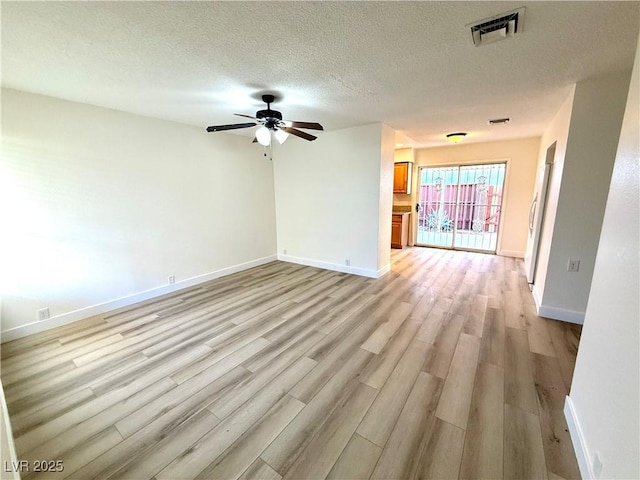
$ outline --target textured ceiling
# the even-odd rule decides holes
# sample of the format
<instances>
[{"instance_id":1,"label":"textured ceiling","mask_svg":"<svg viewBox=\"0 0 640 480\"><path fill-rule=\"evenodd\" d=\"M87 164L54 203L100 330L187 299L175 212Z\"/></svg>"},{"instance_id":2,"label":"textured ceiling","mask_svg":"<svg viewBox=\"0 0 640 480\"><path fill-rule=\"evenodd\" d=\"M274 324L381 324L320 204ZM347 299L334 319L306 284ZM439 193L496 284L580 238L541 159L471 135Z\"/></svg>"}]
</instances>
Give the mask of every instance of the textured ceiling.
<instances>
[{"instance_id":1,"label":"textured ceiling","mask_svg":"<svg viewBox=\"0 0 640 480\"><path fill-rule=\"evenodd\" d=\"M443 145L446 132L468 131L467 142L540 135L568 93L571 84L589 77L631 68L640 22L640 2L215 2L1 2L2 86L204 127L208 125L242 121L232 113L252 114L262 106L258 94L271 91L282 98L275 106L289 120L321 122L327 131L381 121L398 130L398 140L421 146ZM475 48L467 24L525 5L526 9L524 32L508 40ZM509 125L487 126L488 118L512 117Z\"/></svg>"}]
</instances>

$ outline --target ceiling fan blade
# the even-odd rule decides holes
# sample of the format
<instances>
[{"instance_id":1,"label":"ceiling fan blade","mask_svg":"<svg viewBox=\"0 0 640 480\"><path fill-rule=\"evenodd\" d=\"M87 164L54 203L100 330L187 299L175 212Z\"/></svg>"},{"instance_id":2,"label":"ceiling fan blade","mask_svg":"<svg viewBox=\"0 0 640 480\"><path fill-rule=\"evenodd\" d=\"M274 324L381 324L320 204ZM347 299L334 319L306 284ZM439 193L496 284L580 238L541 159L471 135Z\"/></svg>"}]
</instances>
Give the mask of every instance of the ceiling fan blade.
<instances>
[{"instance_id":1,"label":"ceiling fan blade","mask_svg":"<svg viewBox=\"0 0 640 480\"><path fill-rule=\"evenodd\" d=\"M311 141L315 140L317 137L291 127L284 127L280 129L290 134L297 136L306 140Z\"/></svg>"},{"instance_id":2,"label":"ceiling fan blade","mask_svg":"<svg viewBox=\"0 0 640 480\"><path fill-rule=\"evenodd\" d=\"M247 128L257 125L254 121L250 123L231 124L223 125L211 126L207 127L207 132L212 132L229 130Z\"/></svg>"},{"instance_id":3,"label":"ceiling fan blade","mask_svg":"<svg viewBox=\"0 0 640 480\"><path fill-rule=\"evenodd\" d=\"M255 119L257 120L257 118L253 116L243 114L239 114L235 113L234 115L248 118Z\"/></svg>"},{"instance_id":4,"label":"ceiling fan blade","mask_svg":"<svg viewBox=\"0 0 640 480\"><path fill-rule=\"evenodd\" d=\"M286 121L287 125L288 126L296 128L301 128L317 130L324 130L322 125L318 123L314 122L304 122L290 121Z\"/></svg>"}]
</instances>

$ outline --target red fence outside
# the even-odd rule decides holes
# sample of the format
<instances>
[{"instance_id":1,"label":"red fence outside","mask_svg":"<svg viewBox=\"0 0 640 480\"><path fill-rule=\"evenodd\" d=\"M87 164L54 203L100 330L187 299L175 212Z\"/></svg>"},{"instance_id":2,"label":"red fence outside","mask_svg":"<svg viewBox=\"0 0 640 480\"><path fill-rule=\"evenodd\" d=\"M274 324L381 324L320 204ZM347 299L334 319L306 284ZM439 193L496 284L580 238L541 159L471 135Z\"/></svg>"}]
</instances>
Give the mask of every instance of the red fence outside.
<instances>
[{"instance_id":1,"label":"red fence outside","mask_svg":"<svg viewBox=\"0 0 640 480\"><path fill-rule=\"evenodd\" d=\"M429 215L437 215L442 210L448 219L456 220L456 230L472 230L476 232L497 232L499 222L502 188L487 184L484 189L480 189L478 184L460 184L460 195L458 199L458 185L446 185L442 187L430 184L420 186L419 201L423 209L419 216L419 225L424 228L430 228ZM483 224L478 224L478 220L484 220ZM442 196L442 188L444 188L444 200ZM458 209L456 217L456 204L458 204Z\"/></svg>"}]
</instances>

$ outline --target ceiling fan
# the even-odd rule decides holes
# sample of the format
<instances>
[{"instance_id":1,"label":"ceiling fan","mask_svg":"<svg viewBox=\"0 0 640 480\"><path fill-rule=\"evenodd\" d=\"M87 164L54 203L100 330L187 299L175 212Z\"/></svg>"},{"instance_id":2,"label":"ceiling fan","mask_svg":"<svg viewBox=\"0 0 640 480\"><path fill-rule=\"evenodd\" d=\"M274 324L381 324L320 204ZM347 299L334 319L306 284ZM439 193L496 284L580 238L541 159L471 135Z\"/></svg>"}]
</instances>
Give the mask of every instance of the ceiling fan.
<instances>
[{"instance_id":1,"label":"ceiling fan","mask_svg":"<svg viewBox=\"0 0 640 480\"><path fill-rule=\"evenodd\" d=\"M272 133L281 145L290 134L312 142L318 137L297 129L301 128L315 130L323 130L323 126L319 123L307 122L300 122L283 120L281 112L271 109L270 104L274 102L276 96L269 94L264 94L261 99L267 104L267 109L257 111L255 117L242 114L235 114L235 115L252 119L252 122L211 126L207 127L207 132L213 132L254 127L260 125L255 134L254 143L257 142L265 146L269 146L271 142L271 135Z\"/></svg>"}]
</instances>

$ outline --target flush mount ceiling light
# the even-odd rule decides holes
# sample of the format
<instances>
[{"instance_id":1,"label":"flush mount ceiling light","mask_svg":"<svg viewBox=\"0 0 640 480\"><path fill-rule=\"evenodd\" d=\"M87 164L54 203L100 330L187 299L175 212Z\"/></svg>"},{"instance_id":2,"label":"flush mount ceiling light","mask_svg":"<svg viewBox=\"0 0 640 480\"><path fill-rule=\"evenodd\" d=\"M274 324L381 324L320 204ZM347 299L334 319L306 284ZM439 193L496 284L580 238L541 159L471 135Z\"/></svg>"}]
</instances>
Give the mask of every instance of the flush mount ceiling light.
<instances>
[{"instance_id":1,"label":"flush mount ceiling light","mask_svg":"<svg viewBox=\"0 0 640 480\"><path fill-rule=\"evenodd\" d=\"M446 135L447 138L453 143L457 143L464 139L467 134L468 133L461 132L457 132L459 133L451 133Z\"/></svg>"}]
</instances>

